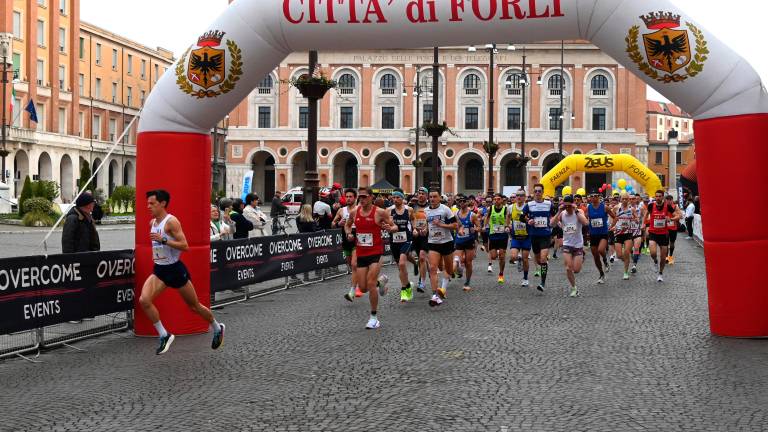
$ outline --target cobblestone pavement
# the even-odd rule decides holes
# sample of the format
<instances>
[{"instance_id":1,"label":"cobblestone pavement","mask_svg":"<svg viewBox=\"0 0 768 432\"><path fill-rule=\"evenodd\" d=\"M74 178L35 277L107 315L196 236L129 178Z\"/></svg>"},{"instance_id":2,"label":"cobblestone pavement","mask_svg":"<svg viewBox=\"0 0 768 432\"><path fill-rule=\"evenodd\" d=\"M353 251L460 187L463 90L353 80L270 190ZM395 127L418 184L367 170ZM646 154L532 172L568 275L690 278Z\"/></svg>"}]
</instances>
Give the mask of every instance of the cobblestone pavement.
<instances>
[{"instance_id":1,"label":"cobblestone pavement","mask_svg":"<svg viewBox=\"0 0 768 432\"><path fill-rule=\"evenodd\" d=\"M516 269L507 269L507 278L515 282L500 288L485 271L485 258L476 263L476 292L463 294L457 281L451 285L446 303L438 309L429 309L426 295L419 295L413 303L400 305L391 291L380 309L382 329L366 332L367 298L350 304L342 300L346 278L276 294L217 311L219 319L229 325L226 343L221 351L210 351L210 334L178 338L167 356L154 356L155 340L118 334L78 343L85 353L60 349L42 354L43 363L35 365L19 360L0 361L1 431L323 431L764 431L768 426L768 345L765 341L716 338L709 334L702 250L680 239L677 264L667 272L667 284L656 284L647 257L642 257L641 274L625 284L615 269L605 286L595 285L596 271L590 261L581 276L582 297L566 298L562 260L553 261L548 292L543 297L520 287ZM395 281L395 269L389 266L385 271Z\"/></svg>"}]
</instances>

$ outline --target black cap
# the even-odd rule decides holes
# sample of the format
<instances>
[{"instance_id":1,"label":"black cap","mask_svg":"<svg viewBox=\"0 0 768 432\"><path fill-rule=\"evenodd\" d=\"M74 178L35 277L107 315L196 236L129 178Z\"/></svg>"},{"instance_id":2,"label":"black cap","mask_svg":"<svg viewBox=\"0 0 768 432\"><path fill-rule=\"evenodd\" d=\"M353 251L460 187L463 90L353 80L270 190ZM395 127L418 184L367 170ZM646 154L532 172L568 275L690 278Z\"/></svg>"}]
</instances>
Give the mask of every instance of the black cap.
<instances>
[{"instance_id":1,"label":"black cap","mask_svg":"<svg viewBox=\"0 0 768 432\"><path fill-rule=\"evenodd\" d=\"M84 193L78 197L75 203L76 207L83 207L95 202L94 198L91 194L86 192L87 193Z\"/></svg>"},{"instance_id":2,"label":"black cap","mask_svg":"<svg viewBox=\"0 0 768 432\"><path fill-rule=\"evenodd\" d=\"M571 195L567 195L563 197L563 202L568 203L574 203L574 197Z\"/></svg>"}]
</instances>

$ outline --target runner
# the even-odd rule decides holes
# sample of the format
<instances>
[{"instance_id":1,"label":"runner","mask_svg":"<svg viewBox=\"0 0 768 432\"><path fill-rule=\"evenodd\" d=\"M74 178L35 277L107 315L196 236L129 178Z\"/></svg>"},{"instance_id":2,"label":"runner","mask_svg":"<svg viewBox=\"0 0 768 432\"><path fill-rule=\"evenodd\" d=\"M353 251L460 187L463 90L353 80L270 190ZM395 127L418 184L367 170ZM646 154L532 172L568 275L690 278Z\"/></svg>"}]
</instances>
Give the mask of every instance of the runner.
<instances>
[{"instance_id":1,"label":"runner","mask_svg":"<svg viewBox=\"0 0 768 432\"><path fill-rule=\"evenodd\" d=\"M146 192L147 206L153 218L150 225L150 235L154 265L153 274L148 277L143 286L139 302L148 319L152 322L159 335L159 345L156 351L157 356L166 353L176 337L167 331L161 322L159 312L153 303L156 298L168 287L176 290L185 302L191 311L197 314L210 324L214 332L211 348L217 350L224 342L225 325L216 321L210 309L202 305L199 301L187 269L180 259L181 253L187 251L189 247L180 222L177 218L167 212L167 208L170 202L170 195L166 190L159 189Z\"/></svg>"},{"instance_id":2,"label":"runner","mask_svg":"<svg viewBox=\"0 0 768 432\"><path fill-rule=\"evenodd\" d=\"M512 226L512 239L510 240L511 256L512 263L517 263L518 272L523 272L523 279L520 286L524 287L530 286L528 278L529 272L529 256L531 248L531 241L528 232L528 227L524 220L523 210L526 204L526 195L524 190L521 189L516 192L516 201L510 207L510 218Z\"/></svg>"},{"instance_id":3,"label":"runner","mask_svg":"<svg viewBox=\"0 0 768 432\"><path fill-rule=\"evenodd\" d=\"M397 227L397 231L392 233L391 238L391 250L392 256L399 268L399 274L401 285L400 301L404 303L413 299L413 291L411 282L409 281L407 265L410 252L412 247L413 237L412 231L414 218L413 209L404 205L404 195L401 189L396 189L392 195L395 205L389 208L393 222Z\"/></svg>"},{"instance_id":4,"label":"runner","mask_svg":"<svg viewBox=\"0 0 768 432\"><path fill-rule=\"evenodd\" d=\"M385 276L378 277L381 267L380 261L384 251L384 246L382 238L382 230L393 232L397 231L398 227L394 225L389 213L384 209L374 207L372 201L372 192L369 188L363 187L358 189L358 197L360 204L351 214L345 225L345 231L350 241L356 241L357 275L357 280L363 293L368 293L371 309L371 315L366 325L366 329L375 329L380 327L380 322L377 315L378 299L379 295L384 296L387 291L386 285L389 279ZM356 229L353 234L353 225Z\"/></svg>"},{"instance_id":5,"label":"runner","mask_svg":"<svg viewBox=\"0 0 768 432\"><path fill-rule=\"evenodd\" d=\"M666 263L669 243L668 224L670 220L678 220L679 216L673 207L664 201L664 192L660 190L655 193L655 201L650 204L648 209L649 219L649 242L650 254L658 273L657 282L663 282L663 273ZM660 248L660 256L657 257L657 252Z\"/></svg>"},{"instance_id":6,"label":"runner","mask_svg":"<svg viewBox=\"0 0 768 432\"><path fill-rule=\"evenodd\" d=\"M605 284L605 274L610 268L607 257L608 235L608 220L609 216L613 217L613 211L606 207L606 203L600 201L601 195L593 190L590 196L590 203L587 208L587 214L589 218L589 238L591 250L596 267L600 275L597 284Z\"/></svg>"},{"instance_id":7,"label":"runner","mask_svg":"<svg viewBox=\"0 0 768 432\"><path fill-rule=\"evenodd\" d=\"M524 217L529 226L529 230L531 241L531 246L535 259L536 263L540 265L541 282L537 287L538 291L543 292L546 286L546 280L548 269L548 258L549 248L552 241L552 230L550 221L553 205L551 201L544 200L543 196L544 188L542 184L539 183L534 186L534 201L527 203L523 210Z\"/></svg>"},{"instance_id":8,"label":"runner","mask_svg":"<svg viewBox=\"0 0 768 432\"><path fill-rule=\"evenodd\" d=\"M483 205L481 209L481 219L483 223L481 234L482 242L481 249L487 253L488 257L488 274L493 272L492 264L492 260L490 256L489 243L489 228L485 221L489 212L489 211L493 204L492 197L488 197L483 201Z\"/></svg>"},{"instance_id":9,"label":"runner","mask_svg":"<svg viewBox=\"0 0 768 432\"><path fill-rule=\"evenodd\" d=\"M470 201L461 197L457 200L460 208L456 216L459 225L456 235L455 243L456 251L454 257L454 266L458 265L463 267L463 271L465 278L463 291L471 291L471 279L473 271L473 263L477 239L477 234L480 230L480 222L476 214L469 207Z\"/></svg>"},{"instance_id":10,"label":"runner","mask_svg":"<svg viewBox=\"0 0 768 432\"><path fill-rule=\"evenodd\" d=\"M490 208L485 223L489 228L489 252L491 261L498 259L499 265L499 270L498 283L504 285L504 276L506 251L509 237L509 225L510 217L503 194L497 193L494 197L494 203Z\"/></svg>"},{"instance_id":11,"label":"runner","mask_svg":"<svg viewBox=\"0 0 768 432\"><path fill-rule=\"evenodd\" d=\"M428 228L426 210L429 206L428 197L428 188L422 187L418 190L416 203L412 207L414 211L414 228L413 249L418 259L418 275L417 291L421 293L425 292L425 283L428 273Z\"/></svg>"},{"instance_id":12,"label":"runner","mask_svg":"<svg viewBox=\"0 0 768 432\"><path fill-rule=\"evenodd\" d=\"M441 202L441 197L437 189L431 189L429 196L430 205L426 211L428 223L428 230L429 266L430 282L433 294L428 304L433 307L441 305L447 294L447 287L453 273L452 264L452 257L454 250L454 244L451 231L457 229L458 224L450 209ZM442 263L443 269L443 278L438 282L438 273Z\"/></svg>"},{"instance_id":13,"label":"runner","mask_svg":"<svg viewBox=\"0 0 768 432\"><path fill-rule=\"evenodd\" d=\"M638 194L634 194L631 198L631 205L635 208L638 219L632 222L633 236L632 264L631 273L636 275L637 271L637 266L642 255L642 250L645 240L645 221L647 217L647 208L643 202L641 196Z\"/></svg>"},{"instance_id":14,"label":"runner","mask_svg":"<svg viewBox=\"0 0 768 432\"><path fill-rule=\"evenodd\" d=\"M576 274L580 273L583 265L584 253L584 241L582 232L582 228L590 224L581 209L577 208L573 196L569 195L564 197L563 202L558 212L551 221L552 227L558 224L562 225L564 235L563 240L563 249L564 263L567 273L567 277L570 284L570 298L579 297L579 293L576 282Z\"/></svg>"},{"instance_id":15,"label":"runner","mask_svg":"<svg viewBox=\"0 0 768 432\"><path fill-rule=\"evenodd\" d=\"M361 297L363 294L358 285L357 280L355 248L355 242L349 240L345 234L342 240L342 247L344 256L351 274L351 284L348 292L343 295L347 301L351 302L357 297ZM346 206L340 209L337 213L332 223L332 226L343 229L352 212L357 208L357 192L353 189L345 189L344 196ZM354 224L352 228L354 234Z\"/></svg>"},{"instance_id":16,"label":"runner","mask_svg":"<svg viewBox=\"0 0 768 432\"><path fill-rule=\"evenodd\" d=\"M674 210L676 218L670 219L668 224L669 240L669 253L667 259L667 264L671 265L675 265L674 253L676 240L678 236L679 224L683 217L682 209L676 204L672 195L666 195L666 201Z\"/></svg>"},{"instance_id":17,"label":"runner","mask_svg":"<svg viewBox=\"0 0 768 432\"><path fill-rule=\"evenodd\" d=\"M629 280L630 251L633 245L633 237L635 229L632 225L640 219L636 208L631 205L629 196L626 192L622 192L619 205L613 210L616 217L611 228L615 233L615 246L619 257L624 261L624 269L623 280Z\"/></svg>"}]
</instances>

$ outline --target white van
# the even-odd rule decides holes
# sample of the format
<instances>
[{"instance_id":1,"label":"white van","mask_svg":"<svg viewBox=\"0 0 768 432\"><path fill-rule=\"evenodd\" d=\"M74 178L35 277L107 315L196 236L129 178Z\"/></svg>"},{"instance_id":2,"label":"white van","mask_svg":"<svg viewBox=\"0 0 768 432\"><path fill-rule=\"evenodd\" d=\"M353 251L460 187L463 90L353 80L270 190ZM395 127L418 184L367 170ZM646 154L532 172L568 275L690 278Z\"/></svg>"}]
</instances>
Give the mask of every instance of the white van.
<instances>
[{"instance_id":1,"label":"white van","mask_svg":"<svg viewBox=\"0 0 768 432\"><path fill-rule=\"evenodd\" d=\"M287 214L292 215L298 215L302 205L304 196L302 187L294 187L287 192L281 197L281 201L288 209ZM320 193L329 192L331 189L327 187L320 188Z\"/></svg>"}]
</instances>

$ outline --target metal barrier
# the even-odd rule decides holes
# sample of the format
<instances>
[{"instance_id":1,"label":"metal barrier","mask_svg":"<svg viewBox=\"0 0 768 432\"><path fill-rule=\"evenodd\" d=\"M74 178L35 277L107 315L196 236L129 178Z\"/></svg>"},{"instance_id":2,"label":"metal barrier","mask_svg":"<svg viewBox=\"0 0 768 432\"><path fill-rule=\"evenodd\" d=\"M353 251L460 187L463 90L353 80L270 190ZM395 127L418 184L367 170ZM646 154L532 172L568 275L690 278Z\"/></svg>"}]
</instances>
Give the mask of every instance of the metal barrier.
<instances>
[{"instance_id":1,"label":"metal barrier","mask_svg":"<svg viewBox=\"0 0 768 432\"><path fill-rule=\"evenodd\" d=\"M4 335L0 335L0 358L19 355L23 357L22 354L39 350L40 346L37 330L28 330L26 331Z\"/></svg>"},{"instance_id":2,"label":"metal barrier","mask_svg":"<svg viewBox=\"0 0 768 432\"><path fill-rule=\"evenodd\" d=\"M50 348L62 345L67 345L72 342L104 334L111 333L116 331L127 330L131 327L131 314L128 312L121 312L106 315L102 315L76 322L69 322L41 328L40 331L40 348Z\"/></svg>"}]
</instances>

